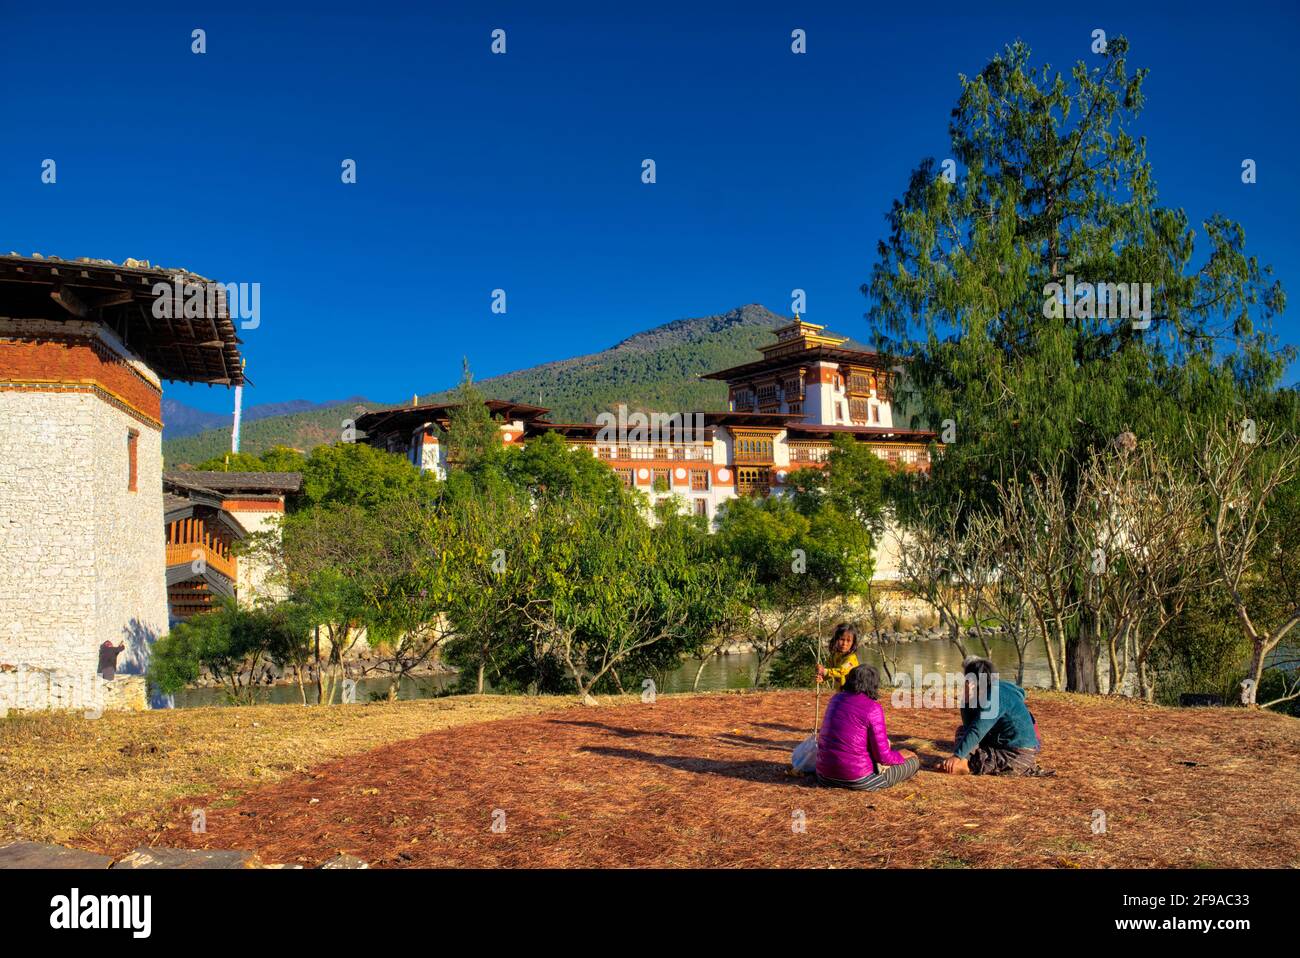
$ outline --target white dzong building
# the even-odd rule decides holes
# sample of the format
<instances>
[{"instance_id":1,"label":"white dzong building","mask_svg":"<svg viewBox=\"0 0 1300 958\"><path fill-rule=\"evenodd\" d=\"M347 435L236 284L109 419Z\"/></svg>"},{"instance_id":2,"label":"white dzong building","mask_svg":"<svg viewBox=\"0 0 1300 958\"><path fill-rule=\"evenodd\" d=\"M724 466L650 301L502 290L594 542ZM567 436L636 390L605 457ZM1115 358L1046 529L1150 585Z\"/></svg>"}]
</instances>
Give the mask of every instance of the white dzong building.
<instances>
[{"instance_id":1,"label":"white dzong building","mask_svg":"<svg viewBox=\"0 0 1300 958\"><path fill-rule=\"evenodd\" d=\"M761 360L704 376L728 384L728 410L665 416L616 410L594 423L559 423L549 420L545 407L495 400L486 403L499 424L503 443L520 443L547 432L559 432L571 446L586 449L616 471L628 486L645 492L653 501L676 496L690 512L714 520L721 504L734 497L780 492L791 470L823 467L835 436L844 434L869 445L880 458L901 469L928 471L934 432L895 428L891 395L895 374L875 352L845 347L846 339L826 333L823 327L797 319L775 331L776 342L761 350ZM445 477L447 462L439 437L455 404L417 404L365 414L355 422L367 443L405 456L418 467ZM879 571L888 578L888 564Z\"/></svg>"}]
</instances>

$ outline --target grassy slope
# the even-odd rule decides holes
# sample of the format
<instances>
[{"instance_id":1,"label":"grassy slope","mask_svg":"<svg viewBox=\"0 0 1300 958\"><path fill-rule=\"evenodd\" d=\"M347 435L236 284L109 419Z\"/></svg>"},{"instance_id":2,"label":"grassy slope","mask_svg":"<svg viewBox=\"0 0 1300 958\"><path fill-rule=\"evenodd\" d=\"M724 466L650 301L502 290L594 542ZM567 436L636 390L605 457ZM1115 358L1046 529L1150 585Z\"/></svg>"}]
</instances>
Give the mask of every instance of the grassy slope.
<instances>
[{"instance_id":1,"label":"grassy slope","mask_svg":"<svg viewBox=\"0 0 1300 958\"><path fill-rule=\"evenodd\" d=\"M370 703L354 707L308 708L277 705L106 713L95 721L74 714L13 714L0 721L0 845L14 839L62 842L91 827L125 816L142 827L155 821L152 813L170 801L207 790L219 782L234 789L272 782L321 762L455 725L535 714L575 704L573 698L551 697L460 696L424 701Z\"/></svg>"}]
</instances>

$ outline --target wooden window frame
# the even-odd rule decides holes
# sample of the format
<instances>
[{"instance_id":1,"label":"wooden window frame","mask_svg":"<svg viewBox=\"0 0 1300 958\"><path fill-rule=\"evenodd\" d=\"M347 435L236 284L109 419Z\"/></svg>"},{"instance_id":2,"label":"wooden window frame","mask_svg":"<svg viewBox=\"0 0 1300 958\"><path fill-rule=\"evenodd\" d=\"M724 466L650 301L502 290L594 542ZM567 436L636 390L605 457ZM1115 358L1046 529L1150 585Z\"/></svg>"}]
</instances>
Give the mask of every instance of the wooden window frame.
<instances>
[{"instance_id":1,"label":"wooden window frame","mask_svg":"<svg viewBox=\"0 0 1300 958\"><path fill-rule=\"evenodd\" d=\"M138 492L138 460L139 430L129 429L127 436L128 472L127 492Z\"/></svg>"}]
</instances>

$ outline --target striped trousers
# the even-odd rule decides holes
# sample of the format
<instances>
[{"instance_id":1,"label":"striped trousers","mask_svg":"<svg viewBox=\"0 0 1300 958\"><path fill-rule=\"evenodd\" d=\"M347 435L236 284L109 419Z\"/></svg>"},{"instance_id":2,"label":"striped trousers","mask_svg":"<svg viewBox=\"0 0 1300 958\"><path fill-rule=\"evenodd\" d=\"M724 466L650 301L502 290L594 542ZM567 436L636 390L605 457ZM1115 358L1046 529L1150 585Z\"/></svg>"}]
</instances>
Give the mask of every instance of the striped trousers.
<instances>
[{"instance_id":1,"label":"striped trousers","mask_svg":"<svg viewBox=\"0 0 1300 958\"><path fill-rule=\"evenodd\" d=\"M890 787L908 779L915 775L919 768L919 760L915 757L910 757L902 764L896 765L878 766L874 774L852 781L845 781L824 777L819 774L817 777L820 784L831 787L838 787L856 790L878 790Z\"/></svg>"}]
</instances>

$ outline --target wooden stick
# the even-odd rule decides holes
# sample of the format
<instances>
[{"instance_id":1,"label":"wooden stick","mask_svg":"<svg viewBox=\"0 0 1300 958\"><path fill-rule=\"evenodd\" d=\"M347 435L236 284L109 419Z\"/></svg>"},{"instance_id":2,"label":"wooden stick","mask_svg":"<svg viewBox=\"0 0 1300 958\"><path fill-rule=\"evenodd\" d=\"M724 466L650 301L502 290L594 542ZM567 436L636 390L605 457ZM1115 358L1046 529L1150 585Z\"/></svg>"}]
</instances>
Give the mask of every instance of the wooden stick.
<instances>
[{"instance_id":1,"label":"wooden stick","mask_svg":"<svg viewBox=\"0 0 1300 958\"><path fill-rule=\"evenodd\" d=\"M820 712L820 693L821 679L817 677L815 685L815 705L814 728L814 736L817 736L819 732ZM819 666L821 665L821 637L819 631L817 635L816 661Z\"/></svg>"}]
</instances>

